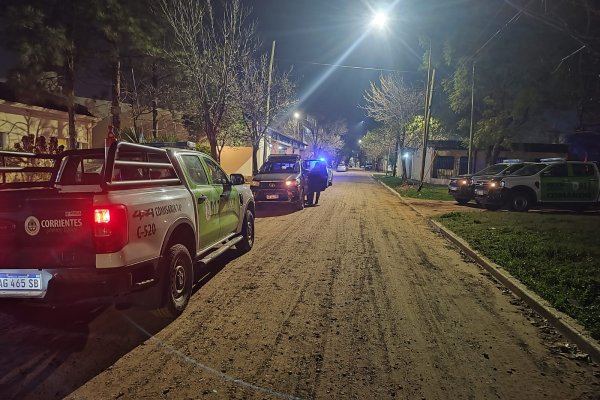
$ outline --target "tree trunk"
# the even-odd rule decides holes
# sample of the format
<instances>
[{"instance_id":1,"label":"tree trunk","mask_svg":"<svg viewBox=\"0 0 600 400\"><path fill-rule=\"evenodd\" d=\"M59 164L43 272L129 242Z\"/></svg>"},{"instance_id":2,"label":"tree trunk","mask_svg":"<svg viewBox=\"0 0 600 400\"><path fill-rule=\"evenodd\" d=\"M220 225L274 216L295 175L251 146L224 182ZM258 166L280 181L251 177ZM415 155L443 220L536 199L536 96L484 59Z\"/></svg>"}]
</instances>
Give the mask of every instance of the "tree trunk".
<instances>
[{"instance_id":1,"label":"tree trunk","mask_svg":"<svg viewBox=\"0 0 600 400\"><path fill-rule=\"evenodd\" d=\"M113 65L112 88L112 105L111 109L112 119L113 131L118 138L120 134L121 125L120 112L120 89L121 69L120 60L117 48L115 56L116 57Z\"/></svg>"},{"instance_id":2,"label":"tree trunk","mask_svg":"<svg viewBox=\"0 0 600 400\"><path fill-rule=\"evenodd\" d=\"M394 152L393 171L393 177L396 177L397 175L397 162L398 158L399 142L399 138L400 137L396 136L395 148Z\"/></svg>"},{"instance_id":3,"label":"tree trunk","mask_svg":"<svg viewBox=\"0 0 600 400\"><path fill-rule=\"evenodd\" d=\"M77 149L77 133L75 124L74 81L74 56L72 52L67 53L67 61L65 67L65 84L64 93L67 101L68 117L68 127L69 143L68 148L72 150Z\"/></svg>"},{"instance_id":4,"label":"tree trunk","mask_svg":"<svg viewBox=\"0 0 600 400\"><path fill-rule=\"evenodd\" d=\"M152 87L153 91L152 110L152 133L154 141L158 141L158 120L157 99L158 81L156 60L154 60L152 66Z\"/></svg>"},{"instance_id":5,"label":"tree trunk","mask_svg":"<svg viewBox=\"0 0 600 400\"><path fill-rule=\"evenodd\" d=\"M258 144L253 142L252 145L252 167L253 175L256 175L258 172L258 156L259 146Z\"/></svg>"}]
</instances>

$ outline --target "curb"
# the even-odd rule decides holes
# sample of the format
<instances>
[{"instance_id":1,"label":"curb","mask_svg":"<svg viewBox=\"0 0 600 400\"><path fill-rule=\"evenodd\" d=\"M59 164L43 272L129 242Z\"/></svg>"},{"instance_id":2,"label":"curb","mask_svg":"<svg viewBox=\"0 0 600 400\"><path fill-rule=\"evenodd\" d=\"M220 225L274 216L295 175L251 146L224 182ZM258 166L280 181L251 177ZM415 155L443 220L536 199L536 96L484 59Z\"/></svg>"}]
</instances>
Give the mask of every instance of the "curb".
<instances>
[{"instance_id":1,"label":"curb","mask_svg":"<svg viewBox=\"0 0 600 400\"><path fill-rule=\"evenodd\" d=\"M520 297L535 311L549 322L553 326L566 338L577 345L581 351L585 352L595 361L600 362L600 345L588 334L583 326L567 315L557 310L548 302L530 290L507 271L500 266L478 253L469 246L467 242L439 223L425 216L415 207L397 192L382 182L377 181L402 200L401 201L408 206L420 216L427 219L428 223L460 249L469 257L515 294Z\"/></svg>"}]
</instances>

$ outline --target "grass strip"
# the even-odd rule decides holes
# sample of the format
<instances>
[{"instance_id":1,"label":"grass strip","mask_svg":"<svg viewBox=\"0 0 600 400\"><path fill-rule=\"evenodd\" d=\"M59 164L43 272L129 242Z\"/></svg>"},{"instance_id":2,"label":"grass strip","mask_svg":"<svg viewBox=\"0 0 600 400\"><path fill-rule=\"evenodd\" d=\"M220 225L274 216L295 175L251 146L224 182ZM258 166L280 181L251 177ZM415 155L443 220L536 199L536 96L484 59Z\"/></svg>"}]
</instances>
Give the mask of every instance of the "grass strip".
<instances>
[{"instance_id":1,"label":"grass strip","mask_svg":"<svg viewBox=\"0 0 600 400\"><path fill-rule=\"evenodd\" d=\"M597 229L599 220L594 216L538 213L511 213L507 212L487 213L453 212L434 218L468 242L470 246L507 270L529 288L548 301L557 309L576 319L587 328L595 339L600 339L600 236Z\"/></svg>"},{"instance_id":2,"label":"grass strip","mask_svg":"<svg viewBox=\"0 0 600 400\"><path fill-rule=\"evenodd\" d=\"M414 198L432 200L437 200L454 201L454 198L448 194L447 185L442 185L424 184L420 192L418 190L419 184L410 182L402 182L402 178L398 177L387 176L382 174L375 174L373 178L384 183L399 193L403 196Z\"/></svg>"}]
</instances>

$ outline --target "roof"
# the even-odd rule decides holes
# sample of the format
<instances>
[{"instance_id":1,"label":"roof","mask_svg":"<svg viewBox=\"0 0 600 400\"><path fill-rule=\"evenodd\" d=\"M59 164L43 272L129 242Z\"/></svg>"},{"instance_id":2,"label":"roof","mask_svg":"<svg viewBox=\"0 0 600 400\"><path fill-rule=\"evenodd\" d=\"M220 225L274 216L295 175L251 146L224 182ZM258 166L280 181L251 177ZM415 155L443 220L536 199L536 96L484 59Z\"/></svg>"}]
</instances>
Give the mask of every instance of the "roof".
<instances>
[{"instance_id":1,"label":"roof","mask_svg":"<svg viewBox=\"0 0 600 400\"><path fill-rule=\"evenodd\" d=\"M40 90L36 91L24 89L15 89L9 86L8 84L0 82L0 99L6 101L45 108L64 112L68 112L68 108L65 99L58 95ZM75 114L94 117L94 115L84 106L75 102Z\"/></svg>"},{"instance_id":2,"label":"roof","mask_svg":"<svg viewBox=\"0 0 600 400\"><path fill-rule=\"evenodd\" d=\"M271 128L267 128L268 133L273 140L276 140L281 143L290 146L302 149L306 148L308 146L307 143L298 140L283 134Z\"/></svg>"}]
</instances>

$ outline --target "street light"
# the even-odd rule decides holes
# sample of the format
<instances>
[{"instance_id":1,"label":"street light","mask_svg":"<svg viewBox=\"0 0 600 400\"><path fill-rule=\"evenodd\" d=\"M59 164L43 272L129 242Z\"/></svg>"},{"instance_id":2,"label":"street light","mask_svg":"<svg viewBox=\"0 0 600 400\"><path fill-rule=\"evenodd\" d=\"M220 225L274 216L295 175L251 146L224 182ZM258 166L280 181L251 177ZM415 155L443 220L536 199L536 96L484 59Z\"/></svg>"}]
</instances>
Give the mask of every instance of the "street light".
<instances>
[{"instance_id":1,"label":"street light","mask_svg":"<svg viewBox=\"0 0 600 400\"><path fill-rule=\"evenodd\" d=\"M372 19L371 24L379 29L383 29L387 26L388 18L386 14L380 11L374 14Z\"/></svg>"},{"instance_id":2,"label":"street light","mask_svg":"<svg viewBox=\"0 0 600 400\"><path fill-rule=\"evenodd\" d=\"M293 115L295 119L300 119L301 115L299 112L294 112L294 114Z\"/></svg>"}]
</instances>

